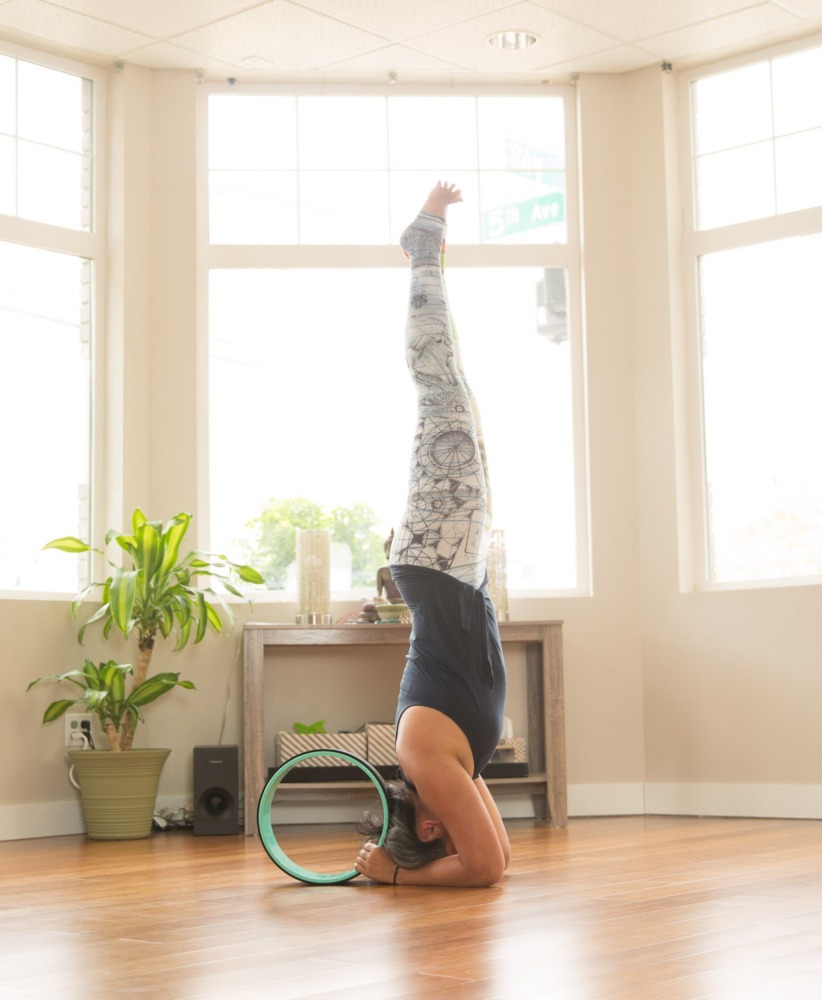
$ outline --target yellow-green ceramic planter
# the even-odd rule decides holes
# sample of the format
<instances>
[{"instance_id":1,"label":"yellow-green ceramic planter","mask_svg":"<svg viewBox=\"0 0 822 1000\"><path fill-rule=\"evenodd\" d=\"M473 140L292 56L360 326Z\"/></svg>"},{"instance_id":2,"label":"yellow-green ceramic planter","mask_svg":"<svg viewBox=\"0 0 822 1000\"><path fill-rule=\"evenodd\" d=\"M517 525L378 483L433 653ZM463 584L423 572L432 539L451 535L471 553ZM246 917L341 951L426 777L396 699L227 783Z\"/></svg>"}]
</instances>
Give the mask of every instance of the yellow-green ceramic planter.
<instances>
[{"instance_id":1,"label":"yellow-green ceramic planter","mask_svg":"<svg viewBox=\"0 0 822 1000\"><path fill-rule=\"evenodd\" d=\"M170 749L141 749L122 752L103 750L69 750L68 755L73 767L74 777L80 789L83 812L88 838L98 840L122 840L150 837L160 776L165 762L170 753Z\"/></svg>"}]
</instances>

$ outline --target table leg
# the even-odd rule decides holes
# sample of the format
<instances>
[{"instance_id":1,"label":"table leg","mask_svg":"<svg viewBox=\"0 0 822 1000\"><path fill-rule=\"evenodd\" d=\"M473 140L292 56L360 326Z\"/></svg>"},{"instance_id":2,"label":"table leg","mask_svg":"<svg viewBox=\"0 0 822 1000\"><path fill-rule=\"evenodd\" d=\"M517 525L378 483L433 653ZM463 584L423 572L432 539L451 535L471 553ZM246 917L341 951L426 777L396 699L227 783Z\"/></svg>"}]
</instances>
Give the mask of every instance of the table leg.
<instances>
[{"instance_id":1,"label":"table leg","mask_svg":"<svg viewBox=\"0 0 822 1000\"><path fill-rule=\"evenodd\" d=\"M263 788L265 775L264 736L263 664L264 648L260 632L246 631L244 641L244 824L246 835L252 836L257 834L257 804Z\"/></svg>"},{"instance_id":2,"label":"table leg","mask_svg":"<svg viewBox=\"0 0 822 1000\"><path fill-rule=\"evenodd\" d=\"M561 634L558 628L552 628L546 633L542 646L542 655L544 666L544 709L548 808L552 826L563 827L567 825L567 789L563 667Z\"/></svg>"}]
</instances>

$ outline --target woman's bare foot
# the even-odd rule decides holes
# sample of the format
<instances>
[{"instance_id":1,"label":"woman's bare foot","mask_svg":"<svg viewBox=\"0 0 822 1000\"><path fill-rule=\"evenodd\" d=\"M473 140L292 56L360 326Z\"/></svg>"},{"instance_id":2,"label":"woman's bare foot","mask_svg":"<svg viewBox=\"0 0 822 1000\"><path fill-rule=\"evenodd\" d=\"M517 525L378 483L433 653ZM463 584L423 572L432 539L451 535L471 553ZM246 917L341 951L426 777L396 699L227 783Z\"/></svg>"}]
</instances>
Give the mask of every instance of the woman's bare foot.
<instances>
[{"instance_id":1,"label":"woman's bare foot","mask_svg":"<svg viewBox=\"0 0 822 1000\"><path fill-rule=\"evenodd\" d=\"M456 185L438 182L428 196L419 214L400 236L400 246L414 267L429 264L438 268L442 266L441 257L446 210L448 205L462 200L462 195Z\"/></svg>"},{"instance_id":2,"label":"woman's bare foot","mask_svg":"<svg viewBox=\"0 0 822 1000\"><path fill-rule=\"evenodd\" d=\"M437 182L422 207L421 211L445 219L448 204L463 201L461 191L453 184L445 184L441 182Z\"/></svg>"}]
</instances>

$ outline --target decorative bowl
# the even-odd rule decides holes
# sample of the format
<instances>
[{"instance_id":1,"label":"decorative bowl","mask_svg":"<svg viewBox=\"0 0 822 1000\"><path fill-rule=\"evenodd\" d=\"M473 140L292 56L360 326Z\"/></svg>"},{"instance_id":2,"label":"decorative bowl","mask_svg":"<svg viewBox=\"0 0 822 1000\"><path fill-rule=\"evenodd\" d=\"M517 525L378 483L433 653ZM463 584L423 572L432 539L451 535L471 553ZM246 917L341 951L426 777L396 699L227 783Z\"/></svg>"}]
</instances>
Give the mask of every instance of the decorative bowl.
<instances>
[{"instance_id":1,"label":"decorative bowl","mask_svg":"<svg viewBox=\"0 0 822 1000\"><path fill-rule=\"evenodd\" d=\"M407 605L398 603L394 604L391 603L387 604L377 604L375 609L380 620L384 622L399 622L401 617L409 615L409 609Z\"/></svg>"}]
</instances>

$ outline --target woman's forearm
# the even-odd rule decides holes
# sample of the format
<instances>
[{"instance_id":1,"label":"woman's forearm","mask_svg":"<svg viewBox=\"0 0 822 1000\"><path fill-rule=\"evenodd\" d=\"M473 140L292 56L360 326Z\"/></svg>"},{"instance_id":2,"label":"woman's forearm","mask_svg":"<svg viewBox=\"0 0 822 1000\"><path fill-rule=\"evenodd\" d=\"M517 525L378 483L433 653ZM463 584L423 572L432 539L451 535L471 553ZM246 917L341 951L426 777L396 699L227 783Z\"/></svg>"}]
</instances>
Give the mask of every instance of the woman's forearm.
<instances>
[{"instance_id":1,"label":"woman's forearm","mask_svg":"<svg viewBox=\"0 0 822 1000\"><path fill-rule=\"evenodd\" d=\"M496 883L502 879L505 869L504 858L490 860L485 864L466 867L459 855L450 855L415 869L398 868L394 882L397 885L444 886L463 887L487 887Z\"/></svg>"}]
</instances>

